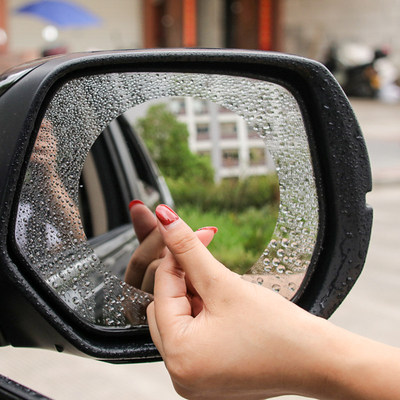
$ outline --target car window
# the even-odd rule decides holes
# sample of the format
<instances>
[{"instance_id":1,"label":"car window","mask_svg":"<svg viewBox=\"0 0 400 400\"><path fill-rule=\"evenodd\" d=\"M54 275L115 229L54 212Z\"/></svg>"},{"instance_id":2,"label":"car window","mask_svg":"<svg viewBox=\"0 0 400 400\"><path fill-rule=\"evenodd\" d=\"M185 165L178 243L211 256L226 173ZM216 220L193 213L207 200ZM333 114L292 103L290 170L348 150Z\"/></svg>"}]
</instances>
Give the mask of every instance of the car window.
<instances>
[{"instance_id":1,"label":"car window","mask_svg":"<svg viewBox=\"0 0 400 400\"><path fill-rule=\"evenodd\" d=\"M79 206L84 230L88 239L102 235L122 225L129 223L129 216L124 207L130 196L124 183L124 177L122 169L112 142L111 131L107 128L96 141L93 146L86 159L81 175L79 189Z\"/></svg>"},{"instance_id":2,"label":"car window","mask_svg":"<svg viewBox=\"0 0 400 400\"><path fill-rule=\"evenodd\" d=\"M80 179L79 190L79 208L84 230L88 239L96 238L122 226L131 224L128 210L128 204L133 199L141 199L148 207L153 208L160 202L161 196L157 182L156 168L146 153L145 147L125 118L121 116L109 125L98 138L89 152L84 164Z\"/></svg>"},{"instance_id":3,"label":"car window","mask_svg":"<svg viewBox=\"0 0 400 400\"><path fill-rule=\"evenodd\" d=\"M158 169L152 160L143 142L140 137L130 125L126 118L120 116L116 120L120 129L122 143L124 143L134 165L136 173L136 180L139 192L138 196L149 208L153 208L160 201L162 196L160 192Z\"/></svg>"}]
</instances>

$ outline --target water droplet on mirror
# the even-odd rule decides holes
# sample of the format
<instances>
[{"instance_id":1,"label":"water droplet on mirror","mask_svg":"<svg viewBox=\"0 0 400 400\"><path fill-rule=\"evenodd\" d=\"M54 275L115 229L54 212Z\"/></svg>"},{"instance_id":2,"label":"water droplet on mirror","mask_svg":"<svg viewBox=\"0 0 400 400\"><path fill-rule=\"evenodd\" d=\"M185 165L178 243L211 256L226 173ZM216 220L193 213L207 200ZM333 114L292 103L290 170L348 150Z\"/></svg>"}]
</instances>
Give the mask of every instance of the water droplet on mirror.
<instances>
[{"instance_id":1,"label":"water droplet on mirror","mask_svg":"<svg viewBox=\"0 0 400 400\"><path fill-rule=\"evenodd\" d=\"M279 292L281 288L282 287L278 284L273 284L272 286L272 290L276 292Z\"/></svg>"},{"instance_id":2,"label":"water droplet on mirror","mask_svg":"<svg viewBox=\"0 0 400 400\"><path fill-rule=\"evenodd\" d=\"M56 344L55 343L55 348L57 351L58 352L62 352L64 351L64 347L62 345Z\"/></svg>"},{"instance_id":3,"label":"water droplet on mirror","mask_svg":"<svg viewBox=\"0 0 400 400\"><path fill-rule=\"evenodd\" d=\"M284 266L280 264L276 269L276 270L279 274L283 274L281 273L285 272L285 268Z\"/></svg>"},{"instance_id":4,"label":"water droplet on mirror","mask_svg":"<svg viewBox=\"0 0 400 400\"><path fill-rule=\"evenodd\" d=\"M285 255L283 254L285 254L283 249L279 249L277 252L277 256L281 258Z\"/></svg>"}]
</instances>

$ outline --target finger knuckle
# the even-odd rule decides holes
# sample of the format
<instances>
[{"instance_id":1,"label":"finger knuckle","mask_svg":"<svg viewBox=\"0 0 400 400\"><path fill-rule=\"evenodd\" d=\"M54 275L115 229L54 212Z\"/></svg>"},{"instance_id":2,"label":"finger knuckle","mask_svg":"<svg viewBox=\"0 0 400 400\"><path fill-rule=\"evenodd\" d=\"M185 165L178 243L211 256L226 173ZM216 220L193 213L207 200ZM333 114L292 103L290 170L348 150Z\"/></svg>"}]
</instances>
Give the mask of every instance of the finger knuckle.
<instances>
[{"instance_id":1,"label":"finger knuckle","mask_svg":"<svg viewBox=\"0 0 400 400\"><path fill-rule=\"evenodd\" d=\"M177 238L173 246L174 253L178 255L181 254L185 254L190 252L194 250L196 247L198 243L198 239L194 236L190 235L191 236L180 237L182 238Z\"/></svg>"},{"instance_id":2,"label":"finger knuckle","mask_svg":"<svg viewBox=\"0 0 400 400\"><path fill-rule=\"evenodd\" d=\"M155 271L155 275L156 279L166 273L175 276L180 279L183 279L185 275L184 271L180 268L177 268L176 264L170 263L166 263L164 264L159 266Z\"/></svg>"},{"instance_id":3,"label":"finger knuckle","mask_svg":"<svg viewBox=\"0 0 400 400\"><path fill-rule=\"evenodd\" d=\"M147 258L145 254L134 254L131 259L131 263L134 267L138 269L142 269L146 268L149 262L148 257Z\"/></svg>"}]
</instances>

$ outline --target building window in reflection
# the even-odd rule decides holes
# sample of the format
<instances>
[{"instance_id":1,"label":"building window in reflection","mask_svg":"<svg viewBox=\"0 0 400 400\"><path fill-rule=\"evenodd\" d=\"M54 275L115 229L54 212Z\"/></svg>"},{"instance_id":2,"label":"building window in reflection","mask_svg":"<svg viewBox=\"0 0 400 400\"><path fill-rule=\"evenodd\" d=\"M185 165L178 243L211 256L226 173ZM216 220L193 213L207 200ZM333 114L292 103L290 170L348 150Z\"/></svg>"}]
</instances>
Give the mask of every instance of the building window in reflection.
<instances>
[{"instance_id":1,"label":"building window in reflection","mask_svg":"<svg viewBox=\"0 0 400 400\"><path fill-rule=\"evenodd\" d=\"M209 124L207 123L200 123L196 125L197 136L197 140L199 141L208 140L210 139L209 130Z\"/></svg>"},{"instance_id":2,"label":"building window in reflection","mask_svg":"<svg viewBox=\"0 0 400 400\"><path fill-rule=\"evenodd\" d=\"M249 152L249 162L250 166L256 166L265 165L266 161L266 157L265 150L264 148L251 148Z\"/></svg>"},{"instance_id":3,"label":"building window in reflection","mask_svg":"<svg viewBox=\"0 0 400 400\"><path fill-rule=\"evenodd\" d=\"M226 149L222 151L222 166L225 167L235 167L239 165L239 153L237 149Z\"/></svg>"},{"instance_id":4,"label":"building window in reflection","mask_svg":"<svg viewBox=\"0 0 400 400\"><path fill-rule=\"evenodd\" d=\"M234 122L225 122L220 124L221 136L222 139L236 139L237 137L237 124Z\"/></svg>"}]
</instances>

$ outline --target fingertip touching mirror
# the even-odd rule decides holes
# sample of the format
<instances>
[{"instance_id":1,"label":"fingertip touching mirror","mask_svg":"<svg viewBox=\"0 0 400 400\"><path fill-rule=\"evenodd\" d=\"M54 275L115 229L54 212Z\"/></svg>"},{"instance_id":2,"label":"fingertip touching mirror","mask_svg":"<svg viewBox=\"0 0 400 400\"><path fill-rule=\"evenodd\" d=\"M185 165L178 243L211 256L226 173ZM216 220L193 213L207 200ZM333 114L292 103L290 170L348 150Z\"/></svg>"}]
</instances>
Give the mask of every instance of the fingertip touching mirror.
<instances>
[{"instance_id":1,"label":"fingertip touching mirror","mask_svg":"<svg viewBox=\"0 0 400 400\"><path fill-rule=\"evenodd\" d=\"M148 103L188 98L209 105L208 115L199 119L197 135L201 141L210 133L209 145L202 143L198 149L212 153L213 162L227 156L240 175L243 171L238 160L270 156L279 180L279 206L272 237L260 246L258 255L244 271L243 278L276 291L314 314L328 318L340 304L361 272L367 252L373 213L365 204L365 195L371 188L369 162L363 138L348 101L330 73L318 63L296 57L258 52L210 50L158 50L76 54L37 62L23 73L10 71L0 82L1 135L0 163L1 225L1 301L9 306L0 321L3 344L51 348L114 362L148 361L159 358L146 326L146 307L152 300L151 290L135 287L124 281L125 269L138 242L131 225L128 207L130 200L137 197L152 209L159 203L173 204L173 200L163 178L151 158L140 136L128 121L130 113ZM225 113L218 126L217 108ZM234 113L239 128L226 116ZM188 112L187 124L195 125Z\"/></svg>"}]
</instances>

